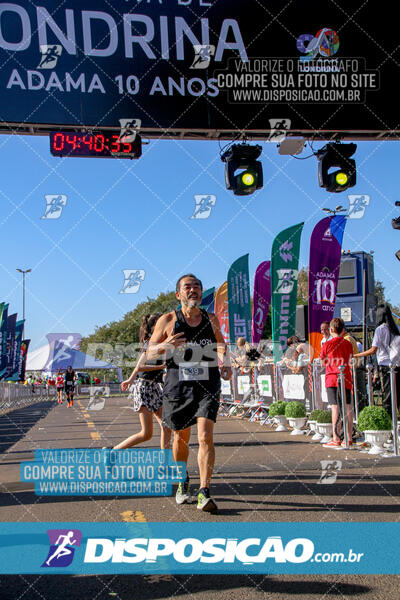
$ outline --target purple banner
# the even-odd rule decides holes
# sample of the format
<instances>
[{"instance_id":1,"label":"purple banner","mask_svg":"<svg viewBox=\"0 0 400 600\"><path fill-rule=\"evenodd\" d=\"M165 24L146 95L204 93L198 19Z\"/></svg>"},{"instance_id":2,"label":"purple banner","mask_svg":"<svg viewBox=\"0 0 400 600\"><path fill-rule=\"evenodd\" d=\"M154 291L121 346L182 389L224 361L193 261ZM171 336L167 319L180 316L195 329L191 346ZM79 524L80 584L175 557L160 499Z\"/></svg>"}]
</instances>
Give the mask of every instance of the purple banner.
<instances>
[{"instance_id":1,"label":"purple banner","mask_svg":"<svg viewBox=\"0 0 400 600\"><path fill-rule=\"evenodd\" d=\"M29 345L31 340L22 340L21 344L18 369L19 369L19 378L20 382L25 380L25 375L27 356Z\"/></svg>"},{"instance_id":2,"label":"purple banner","mask_svg":"<svg viewBox=\"0 0 400 600\"><path fill-rule=\"evenodd\" d=\"M270 261L264 261L257 267L254 282L253 307L252 324L252 344L256 345L261 340L271 301Z\"/></svg>"},{"instance_id":3,"label":"purple banner","mask_svg":"<svg viewBox=\"0 0 400 600\"><path fill-rule=\"evenodd\" d=\"M309 303L308 308L309 330L309 342L314 351L314 356L319 356L322 336L320 332L320 326L323 321L330 321L333 317L341 258L341 249L346 217L340 215L325 218L318 222L311 235L310 248L309 287Z\"/></svg>"},{"instance_id":4,"label":"purple banner","mask_svg":"<svg viewBox=\"0 0 400 600\"><path fill-rule=\"evenodd\" d=\"M16 313L8 316L7 323L7 338L6 336L7 343L6 356L7 360L5 374L3 379L7 379L10 375L12 371L13 365L13 357L15 337L17 317Z\"/></svg>"}]
</instances>

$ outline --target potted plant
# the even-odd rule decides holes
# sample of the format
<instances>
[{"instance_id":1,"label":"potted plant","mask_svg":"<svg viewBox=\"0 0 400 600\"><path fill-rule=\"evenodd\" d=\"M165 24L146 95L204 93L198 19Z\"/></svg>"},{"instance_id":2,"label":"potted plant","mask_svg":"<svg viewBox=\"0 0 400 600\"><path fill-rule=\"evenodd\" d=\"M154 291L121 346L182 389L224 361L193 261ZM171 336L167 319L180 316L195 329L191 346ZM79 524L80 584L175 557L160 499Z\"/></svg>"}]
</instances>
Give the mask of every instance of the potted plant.
<instances>
[{"instance_id":1,"label":"potted plant","mask_svg":"<svg viewBox=\"0 0 400 600\"><path fill-rule=\"evenodd\" d=\"M365 436L365 441L371 444L371 449L369 450L369 454L381 454L385 452L383 445L383 443L387 442L390 436L392 428L392 421L390 416L383 407L375 406L367 406L360 412L358 422L358 429L364 432Z\"/></svg>"},{"instance_id":2,"label":"potted plant","mask_svg":"<svg viewBox=\"0 0 400 600\"><path fill-rule=\"evenodd\" d=\"M330 410L321 410L317 416L317 423L316 425L318 432L322 437L319 441L323 444L328 442L332 437L333 432L332 419L332 415Z\"/></svg>"},{"instance_id":3,"label":"potted plant","mask_svg":"<svg viewBox=\"0 0 400 600\"><path fill-rule=\"evenodd\" d=\"M285 415L289 422L289 424L293 429L290 435L302 435L306 432L301 429L305 424L306 420L306 412L305 405L298 401L292 401L287 403L286 402Z\"/></svg>"},{"instance_id":4,"label":"potted plant","mask_svg":"<svg viewBox=\"0 0 400 600\"><path fill-rule=\"evenodd\" d=\"M309 428L309 433L316 433L316 428L317 418L319 411L319 409L315 409L310 413L307 424Z\"/></svg>"},{"instance_id":5,"label":"potted plant","mask_svg":"<svg viewBox=\"0 0 400 600\"><path fill-rule=\"evenodd\" d=\"M269 416L274 418L274 421L278 424L276 431L288 431L287 426L286 428L287 420L285 415L286 401L278 401L271 404L269 408Z\"/></svg>"}]
</instances>

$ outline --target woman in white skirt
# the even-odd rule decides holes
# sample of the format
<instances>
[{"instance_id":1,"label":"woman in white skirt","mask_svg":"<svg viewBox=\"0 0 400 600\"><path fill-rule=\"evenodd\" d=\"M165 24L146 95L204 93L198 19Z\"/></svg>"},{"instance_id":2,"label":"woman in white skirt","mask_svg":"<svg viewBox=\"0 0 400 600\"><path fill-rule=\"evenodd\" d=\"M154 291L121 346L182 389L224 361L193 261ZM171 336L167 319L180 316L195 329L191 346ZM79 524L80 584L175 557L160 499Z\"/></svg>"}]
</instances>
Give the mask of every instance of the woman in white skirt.
<instances>
[{"instance_id":1,"label":"woman in white skirt","mask_svg":"<svg viewBox=\"0 0 400 600\"><path fill-rule=\"evenodd\" d=\"M134 408L139 414L141 426L141 431L127 438L112 449L122 449L129 448L151 439L153 435L153 414L161 427L160 445L161 449L169 448L170 444L171 433L170 429L162 426L162 381L165 364L162 360L158 360L153 363L149 364L145 362L145 357L147 345L160 314L152 314L144 316L140 330L141 353L137 364L130 377L121 383L121 387L122 391L126 391L131 387Z\"/></svg>"}]
</instances>

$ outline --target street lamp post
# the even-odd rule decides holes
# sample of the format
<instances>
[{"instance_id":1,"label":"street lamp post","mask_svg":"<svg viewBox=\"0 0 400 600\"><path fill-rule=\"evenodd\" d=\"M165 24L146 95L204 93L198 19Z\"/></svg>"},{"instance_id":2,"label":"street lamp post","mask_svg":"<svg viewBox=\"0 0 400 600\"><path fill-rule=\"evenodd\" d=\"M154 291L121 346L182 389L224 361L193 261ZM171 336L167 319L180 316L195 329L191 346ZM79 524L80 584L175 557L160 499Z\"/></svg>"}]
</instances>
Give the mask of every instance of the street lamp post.
<instances>
[{"instance_id":1,"label":"street lamp post","mask_svg":"<svg viewBox=\"0 0 400 600\"><path fill-rule=\"evenodd\" d=\"M31 269L22 270L22 269L17 268L16 270L21 273L22 273L23 277L23 320L22 339L24 335L25 323L25 274L31 272Z\"/></svg>"}]
</instances>

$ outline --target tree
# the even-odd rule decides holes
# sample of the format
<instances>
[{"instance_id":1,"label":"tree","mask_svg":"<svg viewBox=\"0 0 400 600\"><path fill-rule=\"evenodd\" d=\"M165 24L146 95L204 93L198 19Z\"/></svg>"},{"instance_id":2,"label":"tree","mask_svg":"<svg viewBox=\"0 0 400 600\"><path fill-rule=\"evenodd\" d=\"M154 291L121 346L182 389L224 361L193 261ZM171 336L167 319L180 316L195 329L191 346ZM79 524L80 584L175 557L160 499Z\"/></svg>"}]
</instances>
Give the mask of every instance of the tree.
<instances>
[{"instance_id":1,"label":"tree","mask_svg":"<svg viewBox=\"0 0 400 600\"><path fill-rule=\"evenodd\" d=\"M375 301L376 305L386 302L385 297L385 288L382 282L378 280L375 280L375 290L374 288Z\"/></svg>"},{"instance_id":2,"label":"tree","mask_svg":"<svg viewBox=\"0 0 400 600\"><path fill-rule=\"evenodd\" d=\"M308 268L303 267L299 270L298 275L297 298L297 304L308 304Z\"/></svg>"}]
</instances>

